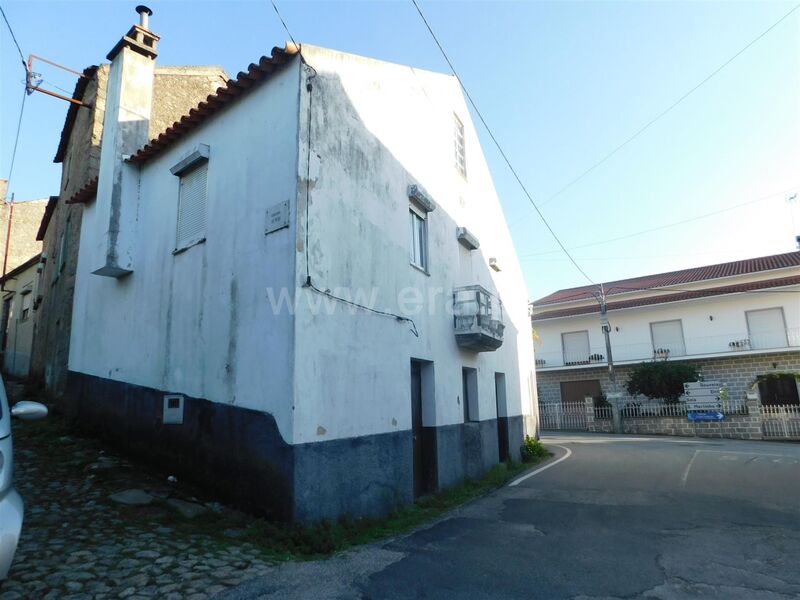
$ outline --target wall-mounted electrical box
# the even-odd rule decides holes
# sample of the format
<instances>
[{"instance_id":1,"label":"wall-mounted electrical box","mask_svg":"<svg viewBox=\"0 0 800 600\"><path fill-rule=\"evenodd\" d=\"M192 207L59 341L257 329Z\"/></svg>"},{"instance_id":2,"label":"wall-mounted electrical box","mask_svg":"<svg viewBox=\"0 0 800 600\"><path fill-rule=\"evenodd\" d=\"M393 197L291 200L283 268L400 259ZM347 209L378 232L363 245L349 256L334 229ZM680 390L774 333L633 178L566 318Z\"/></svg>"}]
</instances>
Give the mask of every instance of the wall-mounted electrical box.
<instances>
[{"instance_id":1,"label":"wall-mounted electrical box","mask_svg":"<svg viewBox=\"0 0 800 600\"><path fill-rule=\"evenodd\" d=\"M162 420L163 424L183 425L184 410L184 395L165 395L163 398L163 415Z\"/></svg>"}]
</instances>

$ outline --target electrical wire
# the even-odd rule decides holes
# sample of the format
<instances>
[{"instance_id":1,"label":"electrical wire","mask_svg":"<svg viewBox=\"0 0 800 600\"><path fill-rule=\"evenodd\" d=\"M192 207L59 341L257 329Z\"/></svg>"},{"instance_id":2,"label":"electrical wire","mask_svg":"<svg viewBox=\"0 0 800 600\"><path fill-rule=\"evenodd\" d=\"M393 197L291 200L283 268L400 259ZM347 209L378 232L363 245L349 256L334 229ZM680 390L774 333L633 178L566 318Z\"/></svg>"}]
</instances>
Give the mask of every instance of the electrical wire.
<instances>
[{"instance_id":1,"label":"electrical wire","mask_svg":"<svg viewBox=\"0 0 800 600\"><path fill-rule=\"evenodd\" d=\"M313 90L312 81L317 75L316 69L305 61L299 46L292 35L277 6L275 0L270 0L275 11L288 36L298 51L301 61L314 72L306 81L306 88L309 94L307 121L307 145L305 227L306 282L304 286L317 293L336 301L371 313L396 319L401 322L406 322L410 325L412 334L416 337L420 337L414 319L398 314L373 308L336 295L327 290L319 289L312 281L310 270L310 253L309 240L310 220L309 216L310 202L310 171L312 131L311 126Z\"/></svg>"},{"instance_id":2,"label":"electrical wire","mask_svg":"<svg viewBox=\"0 0 800 600\"><path fill-rule=\"evenodd\" d=\"M574 266L589 283L596 284L593 280L575 260L557 235L543 214L512 165L508 157L489 126L461 78L425 16L416 0L411 0L419 15L459 84L469 102L500 154L504 161L525 195L547 229Z\"/></svg>"},{"instance_id":3,"label":"electrical wire","mask_svg":"<svg viewBox=\"0 0 800 600\"><path fill-rule=\"evenodd\" d=\"M787 190L742 203L718 210L670 223L607 239L570 247L570 250L576 250L614 242L624 240L641 235L685 224L713 216L778 197L797 190L799 186L795 186ZM544 251L530 254L520 255L520 258L530 258L558 253L561 251L556 249L554 250Z\"/></svg>"},{"instance_id":4,"label":"electrical wire","mask_svg":"<svg viewBox=\"0 0 800 600\"><path fill-rule=\"evenodd\" d=\"M27 88L23 88L23 95L18 120L15 138L10 163L9 172L7 178L6 190L11 190L11 185L17 152L24 112L27 96ZM0 200L5 200L4 198L0 198Z\"/></svg>"},{"instance_id":5,"label":"electrical wire","mask_svg":"<svg viewBox=\"0 0 800 600\"><path fill-rule=\"evenodd\" d=\"M750 48L754 45L800 8L800 4L797 4L780 18L742 48L692 88L621 143L595 163L541 203L543 207L569 189L608 160L643 133L659 120L670 112L701 87L709 81Z\"/></svg>"},{"instance_id":6,"label":"electrical wire","mask_svg":"<svg viewBox=\"0 0 800 600\"><path fill-rule=\"evenodd\" d=\"M0 12L7 26L12 38L18 52L23 65L26 65L24 55L21 49L14 32L3 8L0 5Z\"/></svg>"}]
</instances>

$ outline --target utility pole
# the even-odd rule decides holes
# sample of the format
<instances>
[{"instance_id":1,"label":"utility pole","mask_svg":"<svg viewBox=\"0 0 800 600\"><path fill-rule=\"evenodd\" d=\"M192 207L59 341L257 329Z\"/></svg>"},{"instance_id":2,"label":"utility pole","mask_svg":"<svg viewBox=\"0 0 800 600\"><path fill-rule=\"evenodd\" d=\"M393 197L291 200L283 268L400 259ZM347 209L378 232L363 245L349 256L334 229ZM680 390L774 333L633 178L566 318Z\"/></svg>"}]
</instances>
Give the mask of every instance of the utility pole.
<instances>
[{"instance_id":1,"label":"utility pole","mask_svg":"<svg viewBox=\"0 0 800 600\"><path fill-rule=\"evenodd\" d=\"M601 327L604 335L607 355L609 380L615 392L616 390L616 385L612 351L610 339L610 324L607 317L606 295L604 289L603 284L600 284L600 297L599 295L600 309Z\"/></svg>"}]
</instances>

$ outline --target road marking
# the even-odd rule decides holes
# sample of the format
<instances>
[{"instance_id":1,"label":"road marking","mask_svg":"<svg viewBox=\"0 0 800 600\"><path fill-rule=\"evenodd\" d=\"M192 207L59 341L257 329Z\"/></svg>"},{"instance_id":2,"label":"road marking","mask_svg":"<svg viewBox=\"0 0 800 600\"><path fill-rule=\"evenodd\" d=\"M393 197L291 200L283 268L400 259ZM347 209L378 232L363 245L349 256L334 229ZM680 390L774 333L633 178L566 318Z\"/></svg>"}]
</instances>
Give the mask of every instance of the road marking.
<instances>
[{"instance_id":1,"label":"road marking","mask_svg":"<svg viewBox=\"0 0 800 600\"><path fill-rule=\"evenodd\" d=\"M688 463L684 472L681 479L682 483L682 487L686 487L687 482L689 473L692 466L699 453L704 450L695 450L692 457Z\"/></svg>"},{"instance_id":2,"label":"road marking","mask_svg":"<svg viewBox=\"0 0 800 600\"><path fill-rule=\"evenodd\" d=\"M554 446L565 450L565 455L558 459L538 469L515 480L508 484L509 487L514 487L537 474L550 468L570 457L572 453L570 449L564 446L554 444Z\"/></svg>"},{"instance_id":3,"label":"road marking","mask_svg":"<svg viewBox=\"0 0 800 600\"><path fill-rule=\"evenodd\" d=\"M794 457L790 455L784 454L769 453L755 452L737 451L729 450L697 450L700 452L714 453L727 454L737 454L753 456L767 456L785 458L793 459Z\"/></svg>"}]
</instances>

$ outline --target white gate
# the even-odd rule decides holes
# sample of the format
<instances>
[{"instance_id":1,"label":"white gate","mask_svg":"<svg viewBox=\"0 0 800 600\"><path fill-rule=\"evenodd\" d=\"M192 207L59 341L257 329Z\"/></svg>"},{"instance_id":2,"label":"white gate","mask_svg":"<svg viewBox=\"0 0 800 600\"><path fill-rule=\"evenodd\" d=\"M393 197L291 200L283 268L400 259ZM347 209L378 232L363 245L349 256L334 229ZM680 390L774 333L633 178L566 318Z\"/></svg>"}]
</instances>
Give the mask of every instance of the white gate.
<instances>
[{"instance_id":1,"label":"white gate","mask_svg":"<svg viewBox=\"0 0 800 600\"><path fill-rule=\"evenodd\" d=\"M765 439L779 439L800 440L800 405L762 405L761 409L762 413L762 424L763 434Z\"/></svg>"},{"instance_id":2,"label":"white gate","mask_svg":"<svg viewBox=\"0 0 800 600\"><path fill-rule=\"evenodd\" d=\"M562 430L587 431L586 410L584 402L564 403L555 403L539 404L540 429L545 430Z\"/></svg>"}]
</instances>

